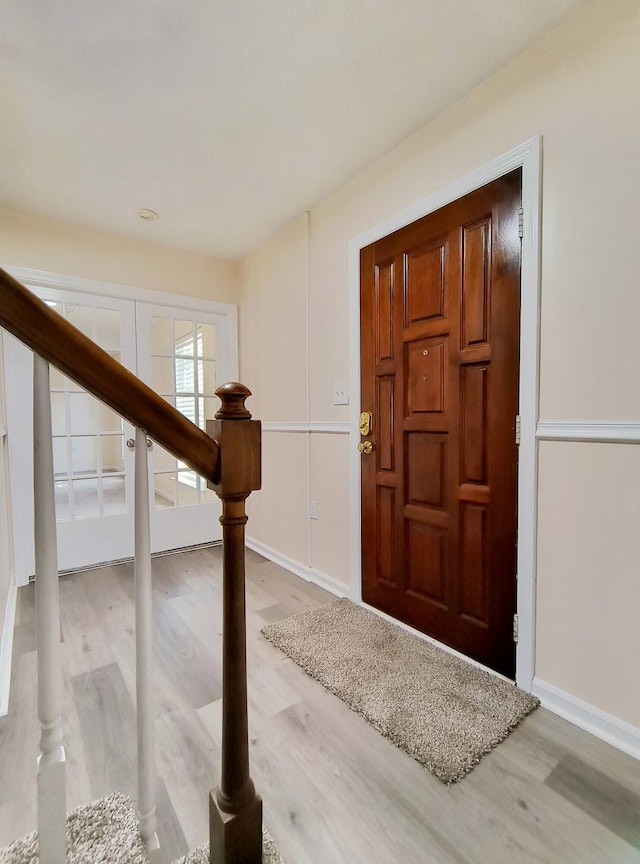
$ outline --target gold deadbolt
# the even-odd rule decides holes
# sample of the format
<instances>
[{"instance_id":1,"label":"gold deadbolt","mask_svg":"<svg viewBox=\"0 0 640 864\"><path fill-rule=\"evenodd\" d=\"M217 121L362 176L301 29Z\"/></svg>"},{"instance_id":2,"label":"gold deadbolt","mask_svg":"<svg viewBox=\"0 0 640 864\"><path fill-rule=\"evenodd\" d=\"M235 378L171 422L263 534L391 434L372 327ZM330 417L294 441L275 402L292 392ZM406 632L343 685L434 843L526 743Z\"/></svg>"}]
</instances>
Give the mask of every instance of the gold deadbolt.
<instances>
[{"instance_id":1,"label":"gold deadbolt","mask_svg":"<svg viewBox=\"0 0 640 864\"><path fill-rule=\"evenodd\" d=\"M359 427L360 433L363 437L369 435L372 430L372 413L364 411L360 414L360 418Z\"/></svg>"},{"instance_id":2,"label":"gold deadbolt","mask_svg":"<svg viewBox=\"0 0 640 864\"><path fill-rule=\"evenodd\" d=\"M360 453L366 454L370 454L373 449L373 445L371 441L358 442L357 448Z\"/></svg>"}]
</instances>

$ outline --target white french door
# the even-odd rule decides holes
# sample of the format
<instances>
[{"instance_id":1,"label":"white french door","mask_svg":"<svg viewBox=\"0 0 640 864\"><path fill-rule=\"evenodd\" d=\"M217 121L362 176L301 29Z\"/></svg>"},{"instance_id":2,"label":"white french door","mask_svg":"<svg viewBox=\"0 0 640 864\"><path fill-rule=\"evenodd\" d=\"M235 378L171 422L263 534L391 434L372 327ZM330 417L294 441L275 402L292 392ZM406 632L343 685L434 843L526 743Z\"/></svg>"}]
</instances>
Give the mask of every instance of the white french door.
<instances>
[{"instance_id":1,"label":"white french door","mask_svg":"<svg viewBox=\"0 0 640 864\"><path fill-rule=\"evenodd\" d=\"M50 376L56 512L60 569L69 569L129 557L133 551L132 508L133 504L132 455L124 442L134 434L131 425L52 366ZM47 303L132 372L136 370L134 304L128 301L55 291L43 297Z\"/></svg>"},{"instance_id":2,"label":"white french door","mask_svg":"<svg viewBox=\"0 0 640 864\"><path fill-rule=\"evenodd\" d=\"M216 386L237 376L237 350L235 336L235 308L220 304L221 312L200 311L193 300L171 306L38 285L31 288L48 304L149 385L202 429L217 409ZM60 571L81 568L133 556L133 427L57 370L51 366L51 392L56 513L58 537L58 564ZM149 442L152 551L157 552L221 540L220 503L203 479L157 444ZM4 345L7 399L7 427L14 521L17 584L23 584L34 571L33 532L32 352L8 334Z\"/></svg>"},{"instance_id":3,"label":"white french door","mask_svg":"<svg viewBox=\"0 0 640 864\"><path fill-rule=\"evenodd\" d=\"M55 500L58 542L59 570L73 569L129 557L133 554L132 502L132 456L125 443L133 434L132 426L52 366L50 370ZM130 370L136 372L135 309L133 301L51 289L38 289L37 293L50 306ZM33 456L32 397L33 353L9 336L5 355L13 386L7 394L8 427L10 462L15 468L13 476L29 477L27 513L16 515L25 522L20 533L26 533L27 575L32 572L33 501L32 496ZM19 428L21 440L17 448L16 433Z\"/></svg>"},{"instance_id":4,"label":"white french door","mask_svg":"<svg viewBox=\"0 0 640 864\"><path fill-rule=\"evenodd\" d=\"M226 335L227 321L225 316L158 305L137 304L138 373L141 379L204 431L206 419L212 419L219 403L214 394L216 387L229 379L230 365ZM150 450L151 547L154 552L221 539L220 503L215 493L207 489L205 480L154 442Z\"/></svg>"}]
</instances>

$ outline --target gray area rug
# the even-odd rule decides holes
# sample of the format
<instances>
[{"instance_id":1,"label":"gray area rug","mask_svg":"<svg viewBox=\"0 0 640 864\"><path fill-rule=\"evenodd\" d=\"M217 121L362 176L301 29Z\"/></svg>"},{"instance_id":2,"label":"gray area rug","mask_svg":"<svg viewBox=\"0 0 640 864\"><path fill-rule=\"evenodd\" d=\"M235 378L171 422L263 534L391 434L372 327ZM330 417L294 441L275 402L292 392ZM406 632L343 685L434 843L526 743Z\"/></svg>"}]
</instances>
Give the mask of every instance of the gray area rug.
<instances>
[{"instance_id":1,"label":"gray area rug","mask_svg":"<svg viewBox=\"0 0 640 864\"><path fill-rule=\"evenodd\" d=\"M67 835L68 841L67 864L149 864L149 859L138 830L137 818L131 799L120 793L112 793L108 797L77 808L67 817ZM0 864L39 864L37 832L33 832L0 850ZM282 859L270 835L263 828L263 864L284 864ZM209 864L209 844L205 844L180 859L174 864Z\"/></svg>"},{"instance_id":2,"label":"gray area rug","mask_svg":"<svg viewBox=\"0 0 640 864\"><path fill-rule=\"evenodd\" d=\"M341 599L327 605L266 626L261 632L269 640L384 735L447 784L459 781L539 704L538 700L510 683L478 668L438 648L346 599Z\"/></svg>"}]
</instances>

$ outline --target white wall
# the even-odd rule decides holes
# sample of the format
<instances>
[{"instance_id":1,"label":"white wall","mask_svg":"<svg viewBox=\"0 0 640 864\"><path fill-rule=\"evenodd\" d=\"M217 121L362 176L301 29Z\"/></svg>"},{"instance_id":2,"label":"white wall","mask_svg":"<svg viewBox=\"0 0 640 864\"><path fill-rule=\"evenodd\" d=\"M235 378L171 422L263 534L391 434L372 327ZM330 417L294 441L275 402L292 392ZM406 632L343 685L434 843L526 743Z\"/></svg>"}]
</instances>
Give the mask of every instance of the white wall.
<instances>
[{"instance_id":1,"label":"white wall","mask_svg":"<svg viewBox=\"0 0 640 864\"><path fill-rule=\"evenodd\" d=\"M348 408L332 406L332 382L348 378L348 240L537 134L543 135L543 173L540 419L544 421L640 422L640 389L637 385L640 251L635 235L640 194L640 98L637 84L640 5L633 0L601 0L583 8L457 104L310 211L308 239L302 218L246 257L241 269L241 377L256 392L257 416L266 421L300 420L307 380L311 421L348 421ZM640 533L637 529L640 500L638 446L552 441L540 447L537 591L536 676L567 694L640 729L639 689L629 685L628 663L640 653ZM252 504L249 534L304 563L346 583L349 577L347 437L310 433L309 447L283 443L294 435L274 431L264 447L272 461L261 493ZM309 533L307 498L318 500L320 517ZM308 328L302 297L308 277Z\"/></svg>"}]
</instances>

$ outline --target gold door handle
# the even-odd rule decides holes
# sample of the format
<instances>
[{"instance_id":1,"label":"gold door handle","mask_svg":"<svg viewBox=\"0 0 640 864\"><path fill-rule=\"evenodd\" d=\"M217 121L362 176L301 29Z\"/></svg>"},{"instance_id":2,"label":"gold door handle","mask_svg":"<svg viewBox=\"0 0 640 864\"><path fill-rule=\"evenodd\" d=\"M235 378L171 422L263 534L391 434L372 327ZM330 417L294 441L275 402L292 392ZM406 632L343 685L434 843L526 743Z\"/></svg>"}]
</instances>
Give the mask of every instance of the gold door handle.
<instances>
[{"instance_id":1,"label":"gold door handle","mask_svg":"<svg viewBox=\"0 0 640 864\"><path fill-rule=\"evenodd\" d=\"M360 441L357 446L358 452L367 455L371 453L373 449L373 445L371 441Z\"/></svg>"}]
</instances>

